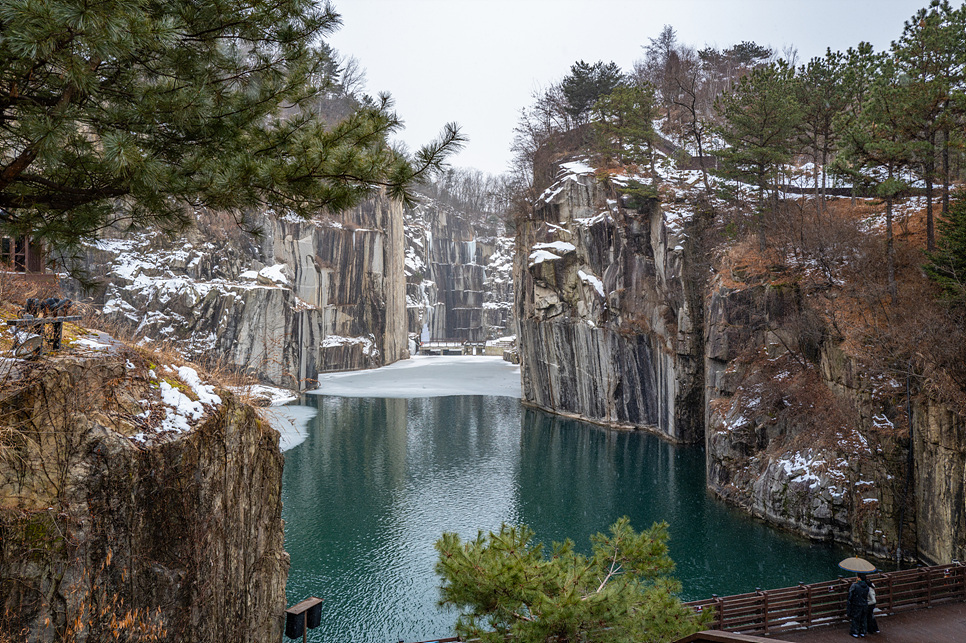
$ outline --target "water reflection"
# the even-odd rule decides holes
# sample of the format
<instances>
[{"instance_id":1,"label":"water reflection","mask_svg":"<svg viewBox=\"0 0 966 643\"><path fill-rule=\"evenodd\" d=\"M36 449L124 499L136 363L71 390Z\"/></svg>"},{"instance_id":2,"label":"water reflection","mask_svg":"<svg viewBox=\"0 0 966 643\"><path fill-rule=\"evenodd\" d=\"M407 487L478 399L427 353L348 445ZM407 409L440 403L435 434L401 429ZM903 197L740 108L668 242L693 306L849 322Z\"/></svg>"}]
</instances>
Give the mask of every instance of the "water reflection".
<instances>
[{"instance_id":1,"label":"water reflection","mask_svg":"<svg viewBox=\"0 0 966 643\"><path fill-rule=\"evenodd\" d=\"M408 399L339 398L311 395L298 402L319 409L304 443L286 453L283 493L287 549L293 558L287 590L291 603L312 594L325 598L323 625L310 636L311 640L398 641L450 635L454 615L438 609L433 543L444 530L473 538L478 530L496 530L502 522L527 522L544 542L570 538L583 550L590 536L626 513L638 529L663 519L671 524L672 550L687 599L829 578L843 552L780 534L717 503L705 493L702 450L676 447L646 434L616 432L522 408L518 399L474 396Z\"/></svg>"},{"instance_id":2,"label":"water reflection","mask_svg":"<svg viewBox=\"0 0 966 643\"><path fill-rule=\"evenodd\" d=\"M812 543L802 538L779 532L711 498L705 487L704 453L702 448L675 446L649 435L612 431L526 409L523 415L521 459L521 520L530 525L544 542L570 537L582 551L589 549L587 535L601 531L625 514L639 530L662 520L670 523L671 551L686 599L746 592L758 587L775 587L830 578L837 574L836 562L846 555L841 548Z\"/></svg>"}]
</instances>

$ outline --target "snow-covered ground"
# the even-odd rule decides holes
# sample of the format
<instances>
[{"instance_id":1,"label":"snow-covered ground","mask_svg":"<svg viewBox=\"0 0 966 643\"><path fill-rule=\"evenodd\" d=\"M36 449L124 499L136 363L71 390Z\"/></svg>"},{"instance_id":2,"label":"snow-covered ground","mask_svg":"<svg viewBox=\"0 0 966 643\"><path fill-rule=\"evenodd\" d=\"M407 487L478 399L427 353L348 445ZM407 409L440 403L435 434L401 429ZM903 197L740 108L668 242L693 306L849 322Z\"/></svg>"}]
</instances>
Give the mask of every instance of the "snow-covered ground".
<instances>
[{"instance_id":1,"label":"snow-covered ground","mask_svg":"<svg viewBox=\"0 0 966 643\"><path fill-rule=\"evenodd\" d=\"M315 394L351 397L372 397L409 398L460 395L481 395L521 397L520 367L505 361L501 357L465 356L416 356L410 359L402 361L377 369L326 374L319 377L319 388L308 392Z\"/></svg>"}]
</instances>

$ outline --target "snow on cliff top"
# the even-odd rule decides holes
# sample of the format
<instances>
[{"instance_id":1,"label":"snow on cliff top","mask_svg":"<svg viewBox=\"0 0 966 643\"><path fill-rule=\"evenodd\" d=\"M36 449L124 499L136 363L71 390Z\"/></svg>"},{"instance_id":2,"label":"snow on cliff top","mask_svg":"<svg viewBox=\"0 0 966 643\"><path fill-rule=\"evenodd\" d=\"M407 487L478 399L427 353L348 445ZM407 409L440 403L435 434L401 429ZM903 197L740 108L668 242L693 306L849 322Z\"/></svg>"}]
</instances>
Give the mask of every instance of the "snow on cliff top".
<instances>
[{"instance_id":1,"label":"snow on cliff top","mask_svg":"<svg viewBox=\"0 0 966 643\"><path fill-rule=\"evenodd\" d=\"M141 234L129 239L98 240L94 245L96 249L116 255L108 262L107 273L124 281L123 289L147 300L156 300L163 305L176 296L188 294L195 303L213 290L226 294L249 289L287 286L290 282L290 267L285 264L276 264L242 272L235 281L222 278L202 279L188 275L207 257L218 250L211 242L198 246L187 243L182 247L172 250L152 247L153 234ZM135 324L143 322L143 315L138 311L131 310L130 306L115 288L109 288L107 300L104 305L105 313L121 313Z\"/></svg>"},{"instance_id":2,"label":"snow on cliff top","mask_svg":"<svg viewBox=\"0 0 966 643\"><path fill-rule=\"evenodd\" d=\"M192 426L209 412L222 404L222 399L214 391L214 385L205 383L194 368L187 366L175 366L167 365L150 369L148 374L152 381L151 386L158 394L155 399L143 399L138 402L142 408L148 407L136 417L142 421L143 430L130 437L133 441L144 443L152 443L173 437L191 430ZM128 361L129 370L135 367Z\"/></svg>"},{"instance_id":3,"label":"snow on cliff top","mask_svg":"<svg viewBox=\"0 0 966 643\"><path fill-rule=\"evenodd\" d=\"M587 159L578 159L573 161L562 163L558 172L556 181L549 187L537 198L537 202L550 203L565 188L567 181L577 181L579 177L594 174L596 170L588 164Z\"/></svg>"}]
</instances>

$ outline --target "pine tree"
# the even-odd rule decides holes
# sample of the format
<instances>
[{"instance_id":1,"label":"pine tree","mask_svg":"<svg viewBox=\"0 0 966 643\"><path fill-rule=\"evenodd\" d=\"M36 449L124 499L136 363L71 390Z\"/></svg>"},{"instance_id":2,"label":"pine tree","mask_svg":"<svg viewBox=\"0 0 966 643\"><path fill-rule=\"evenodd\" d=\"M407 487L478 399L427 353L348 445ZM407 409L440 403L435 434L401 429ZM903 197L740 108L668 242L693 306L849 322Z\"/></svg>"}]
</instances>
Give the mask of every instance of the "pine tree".
<instances>
[{"instance_id":1,"label":"pine tree","mask_svg":"<svg viewBox=\"0 0 966 643\"><path fill-rule=\"evenodd\" d=\"M577 125L586 123L594 105L601 97L610 93L622 82L623 76L618 66L612 62L605 64L601 60L591 65L581 60L571 66L571 71L563 80L561 84L562 91L567 104L565 109Z\"/></svg>"},{"instance_id":2,"label":"pine tree","mask_svg":"<svg viewBox=\"0 0 966 643\"><path fill-rule=\"evenodd\" d=\"M280 0L268 4L234 0L216 3L175 0L159 3L118 0L0 0L0 223L7 233L37 235L53 246L70 247L115 223L178 229L191 223L191 208L210 207L241 215L253 208L269 208L311 217L324 208L346 208L383 186L395 197L408 198L413 181L440 163L443 154L462 141L455 126L449 126L441 139L410 158L388 146L386 137L401 126L387 97L364 100L344 121L325 123L313 111L334 85L332 60L321 39L339 25L339 17L327 4L308 0Z\"/></svg>"},{"instance_id":3,"label":"pine tree","mask_svg":"<svg viewBox=\"0 0 966 643\"><path fill-rule=\"evenodd\" d=\"M966 195L959 195L961 197L953 201L948 214L937 221L939 234L936 251L926 253L929 262L923 267L927 274L941 286L945 298L951 303L958 306L966 306Z\"/></svg>"},{"instance_id":4,"label":"pine tree","mask_svg":"<svg viewBox=\"0 0 966 643\"><path fill-rule=\"evenodd\" d=\"M650 163L653 156L652 150L655 134L652 123L657 111L654 90L648 85L628 85L622 84L598 100L594 107L597 118L594 122L594 127L598 149L604 156L615 159L620 163Z\"/></svg>"},{"instance_id":5,"label":"pine tree","mask_svg":"<svg viewBox=\"0 0 966 643\"><path fill-rule=\"evenodd\" d=\"M837 145L839 132L834 127L835 118L848 107L850 96L844 82L845 62L843 54L829 50L823 58L816 57L800 68L796 78L796 97L802 112L801 141L812 149L817 208L820 217L822 213L826 196L827 174L826 169L830 158Z\"/></svg>"},{"instance_id":6,"label":"pine tree","mask_svg":"<svg viewBox=\"0 0 966 643\"><path fill-rule=\"evenodd\" d=\"M856 111L843 130L843 149L836 161L837 170L851 177L853 181L870 189L885 202L887 258L887 275L890 293L894 298L897 293L895 274L895 254L893 228L893 205L896 198L908 190L908 186L902 177L902 171L912 164L914 159L909 115L912 110L910 102L914 94L890 57L873 57L875 68L868 89Z\"/></svg>"},{"instance_id":7,"label":"pine tree","mask_svg":"<svg viewBox=\"0 0 966 643\"><path fill-rule=\"evenodd\" d=\"M743 41L724 51L724 55L732 58L741 65L752 66L772 56L773 52L769 47L763 46L758 44L753 41Z\"/></svg>"},{"instance_id":8,"label":"pine tree","mask_svg":"<svg viewBox=\"0 0 966 643\"><path fill-rule=\"evenodd\" d=\"M763 214L766 206L765 193L770 187L777 198L777 181L784 164L790 161L795 148L794 141L801 123L801 113L792 89L794 70L782 61L770 65L756 68L739 82L732 91L719 97L715 107L723 123L717 131L727 147L715 153L721 158L721 171L724 176L755 185L758 189L758 230L760 246L764 250L765 240Z\"/></svg>"},{"instance_id":9,"label":"pine tree","mask_svg":"<svg viewBox=\"0 0 966 643\"><path fill-rule=\"evenodd\" d=\"M667 554L667 524L657 524L642 533L634 532L625 516L610 527L610 533L592 536L593 553L588 557L575 552L571 541L554 545L550 557L544 557L542 545L532 542L534 534L527 526L502 526L498 533L478 534L477 539L463 543L457 534L447 533L435 544L439 555L436 570L442 580L440 605L453 605L460 611L455 630L464 640L478 639L486 643L513 641L517 643L559 643L585 641L641 643L675 640L705 628L711 614L694 614L675 597L681 586L669 576L674 566Z\"/></svg>"},{"instance_id":10,"label":"pine tree","mask_svg":"<svg viewBox=\"0 0 966 643\"><path fill-rule=\"evenodd\" d=\"M966 63L963 48L966 43L961 11L954 11L947 1L936 0L928 9L922 9L906 22L901 38L893 43L892 50L899 73L904 74L904 82L910 98L907 102L910 136L910 150L921 167L926 186L927 206L927 249L934 249L933 186L936 175L937 140L940 133L949 127L950 120L954 120L955 94L962 94L961 84ZM948 170L942 173L944 195L948 190Z\"/></svg>"}]
</instances>

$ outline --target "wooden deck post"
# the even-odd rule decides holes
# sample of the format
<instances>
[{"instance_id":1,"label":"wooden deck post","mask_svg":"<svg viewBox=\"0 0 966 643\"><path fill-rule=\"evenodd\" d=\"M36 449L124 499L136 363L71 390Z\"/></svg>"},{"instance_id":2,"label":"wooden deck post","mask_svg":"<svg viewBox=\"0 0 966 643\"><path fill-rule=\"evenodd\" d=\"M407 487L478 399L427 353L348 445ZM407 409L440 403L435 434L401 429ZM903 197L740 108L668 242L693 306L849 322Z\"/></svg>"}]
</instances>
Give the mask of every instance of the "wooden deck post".
<instances>
[{"instance_id":1,"label":"wooden deck post","mask_svg":"<svg viewBox=\"0 0 966 643\"><path fill-rule=\"evenodd\" d=\"M762 607L764 627L764 632L767 634L769 630L769 595L767 589L763 592L758 592L763 595Z\"/></svg>"},{"instance_id":2,"label":"wooden deck post","mask_svg":"<svg viewBox=\"0 0 966 643\"><path fill-rule=\"evenodd\" d=\"M890 614L895 610L893 609L894 601L893 579L890 574L887 578L887 584L889 595L889 599L888 610Z\"/></svg>"},{"instance_id":3,"label":"wooden deck post","mask_svg":"<svg viewBox=\"0 0 966 643\"><path fill-rule=\"evenodd\" d=\"M812 590L811 586L804 586L805 592L806 609L805 612L806 627L810 627L812 623L812 615L813 611L812 598ZM802 586L802 583L799 584Z\"/></svg>"}]
</instances>

